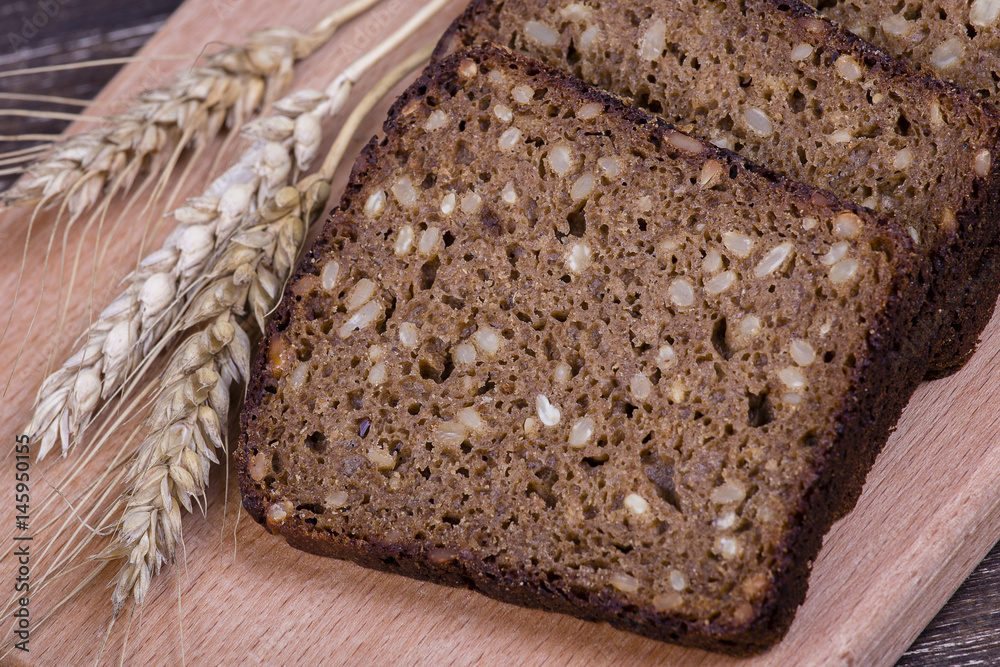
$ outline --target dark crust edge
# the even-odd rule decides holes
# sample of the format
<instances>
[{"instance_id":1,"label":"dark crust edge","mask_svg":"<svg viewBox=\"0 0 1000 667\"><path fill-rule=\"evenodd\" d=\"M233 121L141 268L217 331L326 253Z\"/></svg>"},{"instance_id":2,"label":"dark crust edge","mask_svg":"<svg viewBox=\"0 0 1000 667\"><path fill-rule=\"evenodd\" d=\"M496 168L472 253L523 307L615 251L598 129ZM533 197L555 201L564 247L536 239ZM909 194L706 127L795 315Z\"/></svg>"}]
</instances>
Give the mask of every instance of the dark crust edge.
<instances>
[{"instance_id":1,"label":"dark crust edge","mask_svg":"<svg viewBox=\"0 0 1000 667\"><path fill-rule=\"evenodd\" d=\"M850 509L857 500L868 470L924 371L921 353L931 332L915 317L924 295L923 281L913 277L925 269L906 233L878 218L881 234L891 237L896 248L906 249L892 258L893 289L885 310L872 325L867 359L857 367L849 385L857 389L838 417L840 443L826 443L825 455L795 513L797 524L789 531L778 556L773 585L752 619L740 626L719 624L699 625L683 618L663 616L648 608L626 613L612 594L596 593L584 607L551 583L531 580L531 572L505 576L466 552L443 564L411 544L393 544L334 536L314 529L295 514L280 524L267 526L266 508L275 501L249 477L248 469L254 436L254 421L266 398L267 345L290 315L293 299L284 299L270 326L254 365L241 422L241 436L235 455L244 507L256 521L281 534L291 546L312 553L349 560L370 568L476 590L501 601L565 613L590 621L605 621L618 628L658 640L740 656L757 655L781 640L804 599L811 565L831 524ZM401 110L425 88L452 76L460 59L470 58L485 66L496 62L528 68L549 87L561 86L606 106L610 113L642 125L664 137L673 127L578 79L489 43L433 64L393 105L383 128L388 136L398 129ZM870 220L875 216L860 207L844 203L816 188L791 181L730 152L705 144L714 156L807 202L817 195L837 210L850 209ZM287 296L298 278L314 272L330 238L343 230L346 221L338 210L299 266L285 291ZM339 209L347 209L378 158L379 142L372 138L356 163Z\"/></svg>"},{"instance_id":2,"label":"dark crust edge","mask_svg":"<svg viewBox=\"0 0 1000 667\"><path fill-rule=\"evenodd\" d=\"M994 157L994 165L988 177L977 177L973 190L979 194L966 200L964 208L956 213L959 229L931 260L936 266L924 316L939 321L938 335L930 341L930 357L925 380L939 379L958 371L974 353L981 334L991 318L1000 295L1000 201L1000 109L955 85L914 70L910 65L853 34L800 0L747 0L767 7L792 19L815 19L821 22L827 47L856 56L871 67L878 65L881 74L915 89L922 86L926 95L945 95L955 100L958 106L982 115L982 125L987 135L992 134L992 142L988 147ZM456 47L456 38L470 32L461 47L475 39L475 25L505 0L473 0L445 31L432 56L432 62L443 58ZM973 246L968 252L962 246Z\"/></svg>"},{"instance_id":3,"label":"dark crust edge","mask_svg":"<svg viewBox=\"0 0 1000 667\"><path fill-rule=\"evenodd\" d=\"M970 263L969 280L962 295L962 309L943 328L938 337L939 343L935 349L925 380L934 380L946 377L960 370L976 351L981 335L995 312L1000 286L1000 232L982 253L978 262ZM991 198L980 203L989 212L982 214L982 219L987 221L1000 220L1000 194L994 194Z\"/></svg>"}]
</instances>

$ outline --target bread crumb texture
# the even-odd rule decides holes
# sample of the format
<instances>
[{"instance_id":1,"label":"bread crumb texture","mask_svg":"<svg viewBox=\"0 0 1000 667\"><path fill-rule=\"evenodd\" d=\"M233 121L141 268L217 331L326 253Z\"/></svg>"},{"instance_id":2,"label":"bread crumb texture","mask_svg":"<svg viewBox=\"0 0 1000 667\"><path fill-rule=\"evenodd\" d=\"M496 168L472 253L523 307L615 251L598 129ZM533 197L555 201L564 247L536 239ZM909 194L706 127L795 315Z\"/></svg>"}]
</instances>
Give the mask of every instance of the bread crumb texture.
<instances>
[{"instance_id":1,"label":"bread crumb texture","mask_svg":"<svg viewBox=\"0 0 1000 667\"><path fill-rule=\"evenodd\" d=\"M463 44L484 40L502 43L636 101L639 105L722 146L804 182L819 185L871 209L916 225L923 243L938 243L944 206L958 212L978 181L977 152L994 148L997 132L982 108L962 94L912 74L906 66L856 42L834 26L807 15L798 18L788 4L779 12L771 0L747 0L743 3L671 1L649 6L629 1L595 4L560 1L516 0L476 3L456 42ZM553 39L540 41L527 26L525 16L553 30ZM866 3L870 13L888 6L883 3ZM584 39L592 29L603 38ZM938 210L926 210L932 195Z\"/></svg>"},{"instance_id":2,"label":"bread crumb texture","mask_svg":"<svg viewBox=\"0 0 1000 667\"><path fill-rule=\"evenodd\" d=\"M1000 0L937 0L933 2L910 0L904 3L831 1L809 0L809 4L820 8L825 15L840 23L853 33L899 57L905 59L921 70L954 83L995 103L1000 92Z\"/></svg>"},{"instance_id":3,"label":"bread crumb texture","mask_svg":"<svg viewBox=\"0 0 1000 667\"><path fill-rule=\"evenodd\" d=\"M339 210L296 274L266 344L244 418L243 482L274 530L291 521L311 538L376 551L385 567L415 559L483 590L515 589L589 612L574 612L627 625L664 624L661 638L679 639L693 627L723 635L744 628L771 603L807 498L824 462L841 446L839 435L872 355L871 333L891 299L906 293L896 278L913 256L910 238L864 211L766 173L753 172L744 161L533 64L491 48L450 59L419 81L394 108L384 141L366 150Z\"/></svg>"},{"instance_id":4,"label":"bread crumb texture","mask_svg":"<svg viewBox=\"0 0 1000 667\"><path fill-rule=\"evenodd\" d=\"M439 48L439 53L488 40L502 44L627 98L680 127L794 179L829 190L838 196L898 221L935 265L927 316L941 320L932 366L935 374L951 372L970 356L1000 290L995 268L998 208L993 205L1000 182L995 172L1000 115L973 95L928 77L952 73L984 97L995 98L998 55L989 48L998 38L1000 0L890 3L822 2L846 27L866 25L881 13L907 33L884 41L896 45L895 54L919 56L922 73L876 49L798 1L746 0L739 2L665 0L654 4L625 0L573 2L566 0L478 0L457 20ZM909 51L896 42L908 39Z\"/></svg>"}]
</instances>

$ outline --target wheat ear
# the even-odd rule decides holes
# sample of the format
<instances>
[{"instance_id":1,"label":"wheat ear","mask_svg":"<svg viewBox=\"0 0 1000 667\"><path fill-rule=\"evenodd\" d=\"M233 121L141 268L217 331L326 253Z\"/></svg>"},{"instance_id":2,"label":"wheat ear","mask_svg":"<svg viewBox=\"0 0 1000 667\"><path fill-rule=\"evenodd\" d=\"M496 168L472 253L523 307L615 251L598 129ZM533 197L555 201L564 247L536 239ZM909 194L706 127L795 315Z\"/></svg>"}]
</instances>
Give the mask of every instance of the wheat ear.
<instances>
[{"instance_id":1,"label":"wheat ear","mask_svg":"<svg viewBox=\"0 0 1000 667\"><path fill-rule=\"evenodd\" d=\"M0 210L15 205L35 205L35 210L28 225L20 275L24 274L28 246L38 209L59 205L58 221L67 212L71 221L99 201L103 201L102 212L93 216L87 225L88 231L96 218L102 222L109 203L117 193L130 191L140 175L145 174L140 190L153 184L152 194L143 197L145 203L140 220L158 205L168 179L185 150L193 146L196 158L225 125L238 129L255 114L263 102L273 100L290 81L295 63L325 44L342 25L375 4L380 0L356 0L330 13L305 33L282 27L270 28L252 33L245 44L230 47L207 58L204 65L181 71L167 86L139 93L136 103L98 129L58 140L44 157L28 166L18 183L0 195ZM60 318L53 350L57 348L68 306L68 300ZM46 253L46 265L58 226L54 226ZM20 293L20 278L14 290L14 306ZM12 319L8 318L0 339L5 338ZM176 195L187 175L186 171L173 191ZM46 267L42 270L41 285L45 289ZM70 226L63 231L64 251ZM76 264L68 283L74 285ZM143 246L148 231L143 224ZM87 65L79 62L62 68ZM164 208L172 207L172 196ZM8 384L15 373L12 367ZM21 348L27 343L27 332Z\"/></svg>"},{"instance_id":2,"label":"wheat ear","mask_svg":"<svg viewBox=\"0 0 1000 667\"><path fill-rule=\"evenodd\" d=\"M333 173L343 157L349 141L369 112L402 78L429 58L431 47L426 47L408 58L379 81L350 114L319 171L297 183L298 205L284 217L262 223L234 237L214 268L209 282L194 298L183 320L183 325L203 327L181 343L161 381L167 389L154 403L149 416L150 432L140 447L129 472L130 485L123 498L124 507L115 541L97 558L126 560L117 578L112 600L116 618L130 596L141 606L151 579L166 562L175 560L177 547L183 543L180 508L192 511L192 499L204 498L211 463L218 463L214 449L225 449L230 393L246 384L250 362L250 336L262 330L265 317L277 303L310 224L315 221L328 196Z\"/></svg>"},{"instance_id":3,"label":"wheat ear","mask_svg":"<svg viewBox=\"0 0 1000 667\"><path fill-rule=\"evenodd\" d=\"M123 113L110 118L104 127L68 137L54 144L51 153L28 168L25 175L10 189L0 194L0 206L31 205L51 206L66 200L69 213L75 217L99 200L102 195L129 189L140 174L158 175L160 169L175 161L180 151L190 144L205 145L226 125L237 127L250 118L265 100L273 99L290 81L295 63L309 55L330 38L342 24L372 6L378 0L356 0L327 16L305 33L282 27L268 28L251 34L246 43L229 47L207 58L206 64L179 72L168 85L140 93L135 104Z\"/></svg>"}]
</instances>

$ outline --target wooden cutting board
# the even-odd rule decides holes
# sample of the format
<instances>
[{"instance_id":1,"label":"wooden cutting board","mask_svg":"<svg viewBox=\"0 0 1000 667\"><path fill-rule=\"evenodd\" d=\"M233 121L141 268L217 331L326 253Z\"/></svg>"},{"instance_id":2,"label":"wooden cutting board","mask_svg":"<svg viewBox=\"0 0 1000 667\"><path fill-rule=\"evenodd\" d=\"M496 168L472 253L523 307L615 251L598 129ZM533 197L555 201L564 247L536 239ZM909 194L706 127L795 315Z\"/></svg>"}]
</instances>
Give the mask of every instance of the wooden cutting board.
<instances>
[{"instance_id":1,"label":"wooden cutting board","mask_svg":"<svg viewBox=\"0 0 1000 667\"><path fill-rule=\"evenodd\" d=\"M300 553L242 515L234 480L215 470L207 513L185 516L185 557L154 580L144 611L118 620L110 634L101 661L135 664L447 664L511 664L872 665L893 663L1000 536L1000 323L994 318L975 357L960 374L919 388L872 473L856 510L832 529L814 566L808 598L784 642L766 655L746 662L661 644L600 625L498 603L472 592L418 582ZM40 300L45 251L55 218L47 213L36 221L12 326L0 346L0 370L6 383L23 340L27 340L0 408L0 422L8 446L25 423L48 359L64 360L72 340L114 292L116 281L137 261L143 230L129 215L113 230L119 209L113 208L99 240L80 223L68 232L69 264L79 246L83 267L74 292L59 294L60 229ZM32 597L31 653L7 656L8 661L33 665L84 664L97 658L108 625L111 569L102 572L42 625L40 618L93 568L87 563ZM278 4L265 0L188 0L140 55L197 53L207 44L238 42L249 30L281 23L304 30L337 4L295 0ZM319 87L415 11L416 0L386 0L373 12L348 25L338 37L299 67L293 87ZM32 506L37 513L58 486L69 502L133 428L131 423L123 427L74 481L66 479L86 453L85 447L32 469ZM10 313L29 215L17 209L0 215L0 314ZM153 61L129 64L100 97L120 109L137 90L162 82L169 73L189 63ZM8 546L13 525L13 453L4 449L0 529L4 536L0 580L13 582L14 563ZM52 545L51 532L33 519L32 576L37 581L47 566L40 551ZM406 48L437 36L462 7L458 0ZM194 167L183 194L192 195L209 177L205 163ZM353 150L378 129L389 102L384 103L357 138ZM62 303L68 303L66 331L52 352ZM339 194L347 175L344 167L333 189ZM147 249L168 231L160 229Z\"/></svg>"}]
</instances>

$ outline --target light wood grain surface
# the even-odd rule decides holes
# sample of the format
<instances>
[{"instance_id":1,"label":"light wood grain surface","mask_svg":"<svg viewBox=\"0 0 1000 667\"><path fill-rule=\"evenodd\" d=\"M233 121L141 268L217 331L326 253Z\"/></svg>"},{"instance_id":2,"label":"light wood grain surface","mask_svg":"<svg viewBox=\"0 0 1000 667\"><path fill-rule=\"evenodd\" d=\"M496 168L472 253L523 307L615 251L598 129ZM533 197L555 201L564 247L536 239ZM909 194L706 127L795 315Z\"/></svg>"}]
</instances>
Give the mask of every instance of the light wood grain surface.
<instances>
[{"instance_id":1,"label":"light wood grain surface","mask_svg":"<svg viewBox=\"0 0 1000 667\"><path fill-rule=\"evenodd\" d=\"M574 619L498 603L471 592L418 582L296 552L240 514L236 486L218 470L210 490L208 514L185 517L186 551L182 562L160 575L141 614L118 620L109 637L103 661L136 664L348 664L600 664L611 663L709 665L892 664L1000 536L1000 485L995 484L1000 462L1000 321L994 318L974 359L957 376L920 387L874 470L857 509L833 528L815 565L809 595L784 643L763 657L745 662L673 647ZM27 340L0 410L8 444L23 425L50 354L60 303L69 303L68 325L55 361L65 358L69 343L113 292L115 282L136 262L143 231L128 220L99 238L78 226L69 232L67 246L89 260L108 247L97 272L87 271L74 295L58 294L59 237L39 302L45 246L53 227L53 215L37 220L13 326L0 346L0 367L6 380L23 339ZM263 0L188 0L144 49L145 54L189 53L210 42L236 42L249 30L281 22L303 29L334 6L298 0L276 6ZM46 623L33 630L29 665L93 663L110 619L110 570L103 572ZM302 64L294 86L320 86L412 12L412 2L385 0L378 13L358 19L333 43ZM7 212L0 221L0 312L9 313L29 216L23 212ZM32 504L39 508L58 486L71 499L84 480L63 481L85 451L76 450L69 461L49 461L34 470ZM140 63L127 66L100 98L120 102L181 66L175 63ZM93 567L87 564L32 597L35 622ZM425 31L424 39L438 34L461 7L457 1ZM1 503L0 530L6 536L14 518L10 502ZM355 151L379 127L385 104L356 141ZM92 470L123 441L130 424L87 471ZM192 172L190 193L209 176L201 166ZM0 564L0 580L12 581L11 558ZM4 449L3 471L14 470L10 449ZM32 544L37 555L47 544L45 531ZM45 571L45 560L33 562L33 577ZM343 169L334 191L338 192L347 175ZM26 336L37 301L39 314ZM10 488L11 475L5 473L2 488Z\"/></svg>"}]
</instances>

